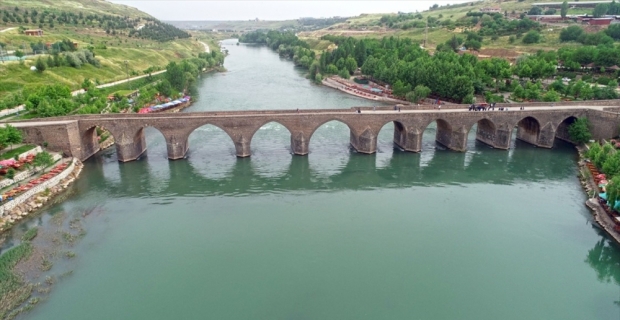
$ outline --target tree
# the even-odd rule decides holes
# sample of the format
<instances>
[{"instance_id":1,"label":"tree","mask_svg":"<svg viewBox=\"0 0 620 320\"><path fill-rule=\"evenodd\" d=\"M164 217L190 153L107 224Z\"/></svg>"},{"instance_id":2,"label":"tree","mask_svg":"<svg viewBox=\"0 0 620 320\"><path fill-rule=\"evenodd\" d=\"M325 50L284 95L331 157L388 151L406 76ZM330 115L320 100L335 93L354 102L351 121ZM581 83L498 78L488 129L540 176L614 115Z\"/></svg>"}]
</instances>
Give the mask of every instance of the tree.
<instances>
[{"instance_id":1,"label":"tree","mask_svg":"<svg viewBox=\"0 0 620 320\"><path fill-rule=\"evenodd\" d=\"M21 62L22 60L22 59L25 55L25 53L24 52L20 50L16 50L14 54Z\"/></svg>"},{"instance_id":2,"label":"tree","mask_svg":"<svg viewBox=\"0 0 620 320\"><path fill-rule=\"evenodd\" d=\"M569 7L568 2L566 1L564 1L561 6L561 9L560 14L563 20L564 19L565 19L567 15Z\"/></svg>"},{"instance_id":3,"label":"tree","mask_svg":"<svg viewBox=\"0 0 620 320\"><path fill-rule=\"evenodd\" d=\"M620 152L614 152L613 154L608 157L602 167L603 172L609 176L617 176L620 172Z\"/></svg>"},{"instance_id":4,"label":"tree","mask_svg":"<svg viewBox=\"0 0 620 320\"><path fill-rule=\"evenodd\" d=\"M354 57L349 56L345 61L344 65L347 70L348 70L350 74L352 74L356 71L358 66L357 62Z\"/></svg>"},{"instance_id":5,"label":"tree","mask_svg":"<svg viewBox=\"0 0 620 320\"><path fill-rule=\"evenodd\" d=\"M467 49L472 50L479 51L482 45L480 41L474 40L467 40L464 44L464 45Z\"/></svg>"},{"instance_id":6,"label":"tree","mask_svg":"<svg viewBox=\"0 0 620 320\"><path fill-rule=\"evenodd\" d=\"M44 169L48 167L54 163L53 156L52 158L51 154L46 151L42 151L44 152L39 153L34 157L33 164L36 167Z\"/></svg>"},{"instance_id":7,"label":"tree","mask_svg":"<svg viewBox=\"0 0 620 320\"><path fill-rule=\"evenodd\" d=\"M456 52L460 47L463 42L463 39L454 35L453 36L447 43L452 50Z\"/></svg>"},{"instance_id":8,"label":"tree","mask_svg":"<svg viewBox=\"0 0 620 320\"><path fill-rule=\"evenodd\" d=\"M395 96L401 97L405 97L407 93L411 91L411 85L409 84L404 84L401 80L397 80L394 84L392 88L392 91Z\"/></svg>"},{"instance_id":9,"label":"tree","mask_svg":"<svg viewBox=\"0 0 620 320\"><path fill-rule=\"evenodd\" d=\"M555 91L556 90L551 89L551 90L544 94L543 97L543 101L546 102L556 102L560 101L560 94Z\"/></svg>"},{"instance_id":10,"label":"tree","mask_svg":"<svg viewBox=\"0 0 620 320\"><path fill-rule=\"evenodd\" d=\"M615 208L616 203L617 201L620 197L620 176L616 176L611 179L606 187L607 198L610 206L611 208Z\"/></svg>"},{"instance_id":11,"label":"tree","mask_svg":"<svg viewBox=\"0 0 620 320\"><path fill-rule=\"evenodd\" d=\"M9 168L7 171L6 178L9 179L13 179L15 177L16 171L14 168Z\"/></svg>"},{"instance_id":12,"label":"tree","mask_svg":"<svg viewBox=\"0 0 620 320\"><path fill-rule=\"evenodd\" d=\"M538 43L541 39L541 34L534 30L531 30L523 37L522 42L526 44Z\"/></svg>"},{"instance_id":13,"label":"tree","mask_svg":"<svg viewBox=\"0 0 620 320\"><path fill-rule=\"evenodd\" d=\"M568 127L569 135L572 141L579 143L584 143L589 141L592 137L590 132L589 125L589 120L584 117L579 118Z\"/></svg>"},{"instance_id":14,"label":"tree","mask_svg":"<svg viewBox=\"0 0 620 320\"><path fill-rule=\"evenodd\" d=\"M595 18L599 18L602 17L607 14L609 7L609 5L604 3L601 3L597 4L592 13Z\"/></svg>"},{"instance_id":15,"label":"tree","mask_svg":"<svg viewBox=\"0 0 620 320\"><path fill-rule=\"evenodd\" d=\"M0 135L2 142L3 145L9 145L12 149L12 145L16 144L21 143L23 138L20 130L8 124L5 127L0 129L1 132Z\"/></svg>"},{"instance_id":16,"label":"tree","mask_svg":"<svg viewBox=\"0 0 620 320\"><path fill-rule=\"evenodd\" d=\"M423 85L417 85L414 89L414 90L407 93L406 95L406 99L412 103L416 103L422 99L426 98L431 93L431 89Z\"/></svg>"},{"instance_id":17,"label":"tree","mask_svg":"<svg viewBox=\"0 0 620 320\"><path fill-rule=\"evenodd\" d=\"M539 7L535 6L529 10L527 14L530 15L542 15L543 13L543 9Z\"/></svg>"},{"instance_id":18,"label":"tree","mask_svg":"<svg viewBox=\"0 0 620 320\"><path fill-rule=\"evenodd\" d=\"M572 25L574 26L569 26L569 27L562 30L560 34L560 39L562 42L573 41L577 41L584 32L584 31L580 26Z\"/></svg>"},{"instance_id":19,"label":"tree","mask_svg":"<svg viewBox=\"0 0 620 320\"><path fill-rule=\"evenodd\" d=\"M42 59L40 57L38 58L37 58L35 66L38 72L42 73L43 72L46 70L46 66Z\"/></svg>"}]
</instances>

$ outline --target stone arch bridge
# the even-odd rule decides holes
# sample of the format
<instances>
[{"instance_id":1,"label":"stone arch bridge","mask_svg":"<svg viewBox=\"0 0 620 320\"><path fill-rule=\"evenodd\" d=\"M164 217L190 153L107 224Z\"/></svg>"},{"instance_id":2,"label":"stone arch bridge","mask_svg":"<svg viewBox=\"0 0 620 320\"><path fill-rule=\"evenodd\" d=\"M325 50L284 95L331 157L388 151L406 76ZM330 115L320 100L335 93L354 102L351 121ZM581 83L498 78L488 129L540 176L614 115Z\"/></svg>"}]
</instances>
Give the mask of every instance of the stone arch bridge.
<instances>
[{"instance_id":1,"label":"stone arch bridge","mask_svg":"<svg viewBox=\"0 0 620 320\"><path fill-rule=\"evenodd\" d=\"M122 162L135 160L146 151L144 128L152 127L161 132L165 139L169 159L182 159L190 148L188 138L192 132L203 125L213 125L220 128L229 135L235 145L237 157L247 157L251 155L250 145L254 134L265 124L275 122L284 126L291 134L291 152L298 155L306 155L309 151L309 143L315 131L326 122L335 120L346 124L350 130L350 144L357 152L370 154L376 152L378 133L384 125L390 122L394 123L394 143L406 151L421 152L422 135L429 124L437 122L436 141L454 151L465 151L469 130L477 124L476 139L496 148L508 150L513 133L513 129L517 127L516 138L540 147L551 148L555 137L569 141L567 128L577 117L587 117L590 121L594 137L598 139L611 138L618 133L619 114L616 109L599 106L529 107L520 111L511 104L510 111L492 111L472 112L463 108L446 110L407 110L397 111L384 108L374 111L370 108L361 108L361 113L357 113L355 109L317 109L298 112L294 110L207 112L150 114L116 114L72 116L49 119L38 119L11 123L25 132L25 142L41 144L47 143L49 148L85 160L100 150L95 129L103 126L114 136L118 158Z\"/></svg>"}]
</instances>

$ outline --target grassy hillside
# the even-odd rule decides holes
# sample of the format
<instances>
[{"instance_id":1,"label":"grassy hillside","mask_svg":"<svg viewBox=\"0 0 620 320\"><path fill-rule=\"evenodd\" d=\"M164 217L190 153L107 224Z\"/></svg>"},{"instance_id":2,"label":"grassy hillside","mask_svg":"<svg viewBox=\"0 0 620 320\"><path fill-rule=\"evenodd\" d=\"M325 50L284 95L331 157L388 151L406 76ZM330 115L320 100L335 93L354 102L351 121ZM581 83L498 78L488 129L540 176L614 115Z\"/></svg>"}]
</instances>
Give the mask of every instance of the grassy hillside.
<instances>
[{"instance_id":1,"label":"grassy hillside","mask_svg":"<svg viewBox=\"0 0 620 320\"><path fill-rule=\"evenodd\" d=\"M16 7L30 10L35 9L41 11L45 10L52 11L60 11L79 12L95 14L103 14L147 18L151 16L135 8L126 5L116 4L102 0L2 0L0 3L0 8L10 8L12 9Z\"/></svg>"},{"instance_id":2,"label":"grassy hillside","mask_svg":"<svg viewBox=\"0 0 620 320\"><path fill-rule=\"evenodd\" d=\"M20 33L19 26L27 29L39 27L39 21L26 23L4 22L0 22L0 39L0 44L4 49L4 55L13 55L16 50L25 52L27 56L23 62L13 61L0 63L0 98L21 89L25 85L61 83L69 85L73 89L77 89L85 78L102 83L123 79L128 76L144 74L147 69L162 69L170 62L194 56L204 51L203 45L193 38L186 38L167 41L156 41L157 31L146 36L132 35L130 31L138 28L115 29L106 24L100 27L100 21L78 20L78 24L71 22L63 23L57 21L52 25L45 20L42 28L44 35L40 37L30 36ZM134 21L150 23L155 19L136 9L99 0L31 0L27 1L13 0L0 0L0 7L5 9L14 4L27 4L19 7L18 13L25 14L27 9L31 15L34 9L42 14L49 6L51 11L59 17L61 12L76 14L82 13L84 17L91 14L129 14ZM33 51L32 44L52 44L66 39L77 44L77 50L90 50L101 63L100 68L85 64L78 68L66 66L51 68L42 73L33 72L29 68L34 65L37 58L42 58L45 62L53 50L48 47L44 54L30 55Z\"/></svg>"},{"instance_id":3,"label":"grassy hillside","mask_svg":"<svg viewBox=\"0 0 620 320\"><path fill-rule=\"evenodd\" d=\"M449 20L454 21L466 17L468 12L479 12L481 8L490 7L500 7L502 14L508 13L508 19L518 19L519 13L528 12L535 0L515 1L484 0L457 5L446 5L430 10L419 12L418 27L401 28L404 23L416 21L412 20L396 23L392 28L381 22L381 18L385 16L397 17L396 13L374 14L364 14L327 28L311 32L302 32L298 36L312 44L316 43L320 48L312 48L320 50L328 44L317 42L320 37L327 34L349 36L357 38L381 38L385 36L405 37L421 42L426 40L425 23L429 17L441 21ZM542 29L543 42L525 45L519 40L509 43L509 35L499 36L496 40L485 36L482 43L482 51L498 52L503 50L506 55L517 55L524 52L534 52L540 49L556 49L560 45L559 34L564 25L549 25ZM447 41L455 35L463 37L464 29L457 27L451 30L445 27L437 26L428 28L428 41L427 48L433 49L439 44ZM574 9L569 14L585 13L583 9ZM477 30L474 26L473 31Z\"/></svg>"}]
</instances>

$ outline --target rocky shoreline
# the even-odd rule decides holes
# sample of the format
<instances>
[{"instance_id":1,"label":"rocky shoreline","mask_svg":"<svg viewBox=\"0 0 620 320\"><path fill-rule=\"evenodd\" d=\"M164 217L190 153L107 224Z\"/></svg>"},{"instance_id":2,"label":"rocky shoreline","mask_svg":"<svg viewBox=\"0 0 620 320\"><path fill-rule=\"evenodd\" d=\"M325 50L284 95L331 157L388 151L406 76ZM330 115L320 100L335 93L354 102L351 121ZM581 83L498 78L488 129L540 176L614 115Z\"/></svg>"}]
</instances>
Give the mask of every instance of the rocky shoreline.
<instances>
[{"instance_id":1,"label":"rocky shoreline","mask_svg":"<svg viewBox=\"0 0 620 320\"><path fill-rule=\"evenodd\" d=\"M0 219L0 232L4 232L12 228L15 223L25 218L39 209L59 195L71 185L79 176L82 170L83 166L82 162L75 158L71 160L73 165L64 170L72 170L50 186L45 186L45 189L34 194L22 200L18 199L12 200L21 202L17 204L13 203L13 207L6 210Z\"/></svg>"}]
</instances>

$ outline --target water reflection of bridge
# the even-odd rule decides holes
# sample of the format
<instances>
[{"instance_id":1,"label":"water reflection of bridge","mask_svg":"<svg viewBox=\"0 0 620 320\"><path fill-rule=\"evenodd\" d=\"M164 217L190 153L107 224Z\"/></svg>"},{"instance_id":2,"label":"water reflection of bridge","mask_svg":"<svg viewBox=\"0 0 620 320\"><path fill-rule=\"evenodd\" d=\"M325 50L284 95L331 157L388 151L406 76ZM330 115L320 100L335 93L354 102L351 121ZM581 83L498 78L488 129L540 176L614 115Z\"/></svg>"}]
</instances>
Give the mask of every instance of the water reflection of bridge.
<instances>
[{"instance_id":1,"label":"water reflection of bridge","mask_svg":"<svg viewBox=\"0 0 620 320\"><path fill-rule=\"evenodd\" d=\"M571 157L556 157L560 153L575 153L567 143L557 141L557 148L541 150L520 142L512 152L490 149L472 153L456 153L439 149L430 160L426 161L418 154L411 154L396 150L390 159L379 168L376 164L376 155L363 155L352 153L344 166L330 176L311 168L309 157L292 157L289 166L276 175L268 177L258 172L252 164L252 160L247 158L235 159L229 171L216 178L208 178L190 161L167 161L163 158L143 158L139 161L122 164L117 163L114 152L109 151L86 162L95 169L86 171L87 177L82 181L100 181L115 196L122 197L127 194L159 197L169 195L203 195L208 194L237 195L263 193L266 185L270 191L323 190L351 190L438 185L447 183L454 184L482 183L509 184L518 181L562 180L575 175L576 164Z\"/></svg>"}]
</instances>

